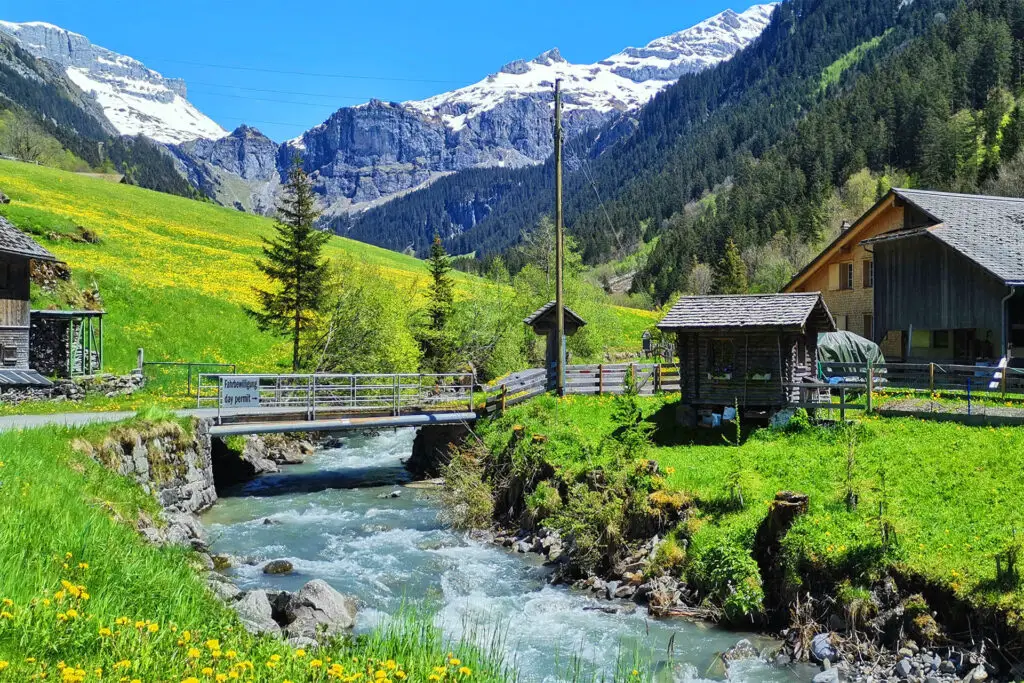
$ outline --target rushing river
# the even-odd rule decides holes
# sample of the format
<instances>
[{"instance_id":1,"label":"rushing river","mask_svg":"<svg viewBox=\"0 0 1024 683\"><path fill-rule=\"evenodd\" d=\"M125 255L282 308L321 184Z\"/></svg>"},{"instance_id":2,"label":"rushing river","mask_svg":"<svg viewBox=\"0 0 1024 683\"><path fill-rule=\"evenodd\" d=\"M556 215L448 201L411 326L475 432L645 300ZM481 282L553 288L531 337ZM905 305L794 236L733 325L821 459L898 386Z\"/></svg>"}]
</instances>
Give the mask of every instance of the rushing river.
<instances>
[{"instance_id":1,"label":"rushing river","mask_svg":"<svg viewBox=\"0 0 1024 683\"><path fill-rule=\"evenodd\" d=\"M285 468L281 474L267 475L236 490L223 492L220 502L203 517L213 543L213 551L261 561L256 565L241 564L230 571L239 587L296 590L312 578L322 578L342 592L361 600L358 630L368 630L406 603L424 601L437 608L437 624L456 639L500 629L506 657L527 681L557 681L575 657L594 675L610 678L622 653L638 652L662 680L694 680L722 674L717 656L746 635L680 620L651 620L643 609L617 614L606 613L609 603L545 582L549 572L537 557L512 553L443 528L430 493L400 486L410 480L401 462L410 454L414 432L407 430L372 436L346 435L343 447L319 451L304 464ZM777 669L753 660L732 664L729 679L758 682L808 681L809 669ZM282 558L293 562L295 573L284 576L263 575L260 566L263 561ZM666 664L666 652L673 637L673 662ZM756 645L758 636L746 634Z\"/></svg>"}]
</instances>

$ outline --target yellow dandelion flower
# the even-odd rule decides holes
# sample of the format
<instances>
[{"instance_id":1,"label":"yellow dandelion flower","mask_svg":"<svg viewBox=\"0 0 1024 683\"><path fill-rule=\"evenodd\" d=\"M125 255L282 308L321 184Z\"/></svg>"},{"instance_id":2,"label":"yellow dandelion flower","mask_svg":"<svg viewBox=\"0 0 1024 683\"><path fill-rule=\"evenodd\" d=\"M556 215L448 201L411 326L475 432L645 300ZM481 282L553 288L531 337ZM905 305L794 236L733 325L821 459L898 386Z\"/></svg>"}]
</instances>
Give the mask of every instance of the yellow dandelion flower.
<instances>
[{"instance_id":1,"label":"yellow dandelion flower","mask_svg":"<svg viewBox=\"0 0 1024 683\"><path fill-rule=\"evenodd\" d=\"M465 677L467 677L471 675L473 671L469 668L464 666L459 669L459 674Z\"/></svg>"}]
</instances>

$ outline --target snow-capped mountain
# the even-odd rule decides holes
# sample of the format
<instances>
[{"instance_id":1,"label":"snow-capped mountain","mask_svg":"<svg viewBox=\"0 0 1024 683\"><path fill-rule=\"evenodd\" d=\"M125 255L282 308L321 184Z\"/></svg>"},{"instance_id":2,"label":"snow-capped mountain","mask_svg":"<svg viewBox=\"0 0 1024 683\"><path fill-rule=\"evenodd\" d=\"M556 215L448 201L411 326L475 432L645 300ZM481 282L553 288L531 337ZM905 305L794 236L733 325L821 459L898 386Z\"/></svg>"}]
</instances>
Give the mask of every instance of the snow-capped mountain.
<instances>
[{"instance_id":1,"label":"snow-capped mountain","mask_svg":"<svg viewBox=\"0 0 1024 683\"><path fill-rule=\"evenodd\" d=\"M642 48L629 48L595 64L573 64L564 59L556 48L530 61L514 61L476 84L419 101L392 103L374 100L362 105L340 109L326 121L279 147L277 174L268 165L268 140L251 129L242 129L211 144L195 141L172 147L190 181L225 204L256 211L271 209L274 190L296 151L301 153L305 166L324 198L327 218L373 206L429 184L441 176L466 169L493 166L516 167L543 162L552 152L551 122L554 80L563 80L565 124L568 139L617 118L623 121L601 143L612 144L616 136L630 134L632 114L684 74L695 72L727 60L758 37L769 22L775 5L764 3L739 14L729 9L695 26L654 41ZM250 187L249 197L239 191Z\"/></svg>"},{"instance_id":2,"label":"snow-capped mountain","mask_svg":"<svg viewBox=\"0 0 1024 683\"><path fill-rule=\"evenodd\" d=\"M217 139L228 133L187 101L186 85L183 80L166 78L134 59L92 44L84 36L44 22L15 23L0 21L0 30L16 38L21 46L32 55L57 63L64 68L69 79L85 92L93 96L118 132L125 135L141 134L162 143L179 143L198 138Z\"/></svg>"},{"instance_id":3,"label":"snow-capped mountain","mask_svg":"<svg viewBox=\"0 0 1024 683\"><path fill-rule=\"evenodd\" d=\"M530 61L518 60L504 66L500 71L473 85L426 99L405 103L427 115L439 115L449 129L459 131L471 120L509 100L537 94L550 97L554 80L562 79L566 97L564 109L568 117L575 109L607 113L637 109L685 74L697 72L728 59L759 36L770 21L776 3L753 6L743 13L727 10L692 27L653 41L643 48L628 48L596 64L576 64L566 61L555 48Z\"/></svg>"}]
</instances>

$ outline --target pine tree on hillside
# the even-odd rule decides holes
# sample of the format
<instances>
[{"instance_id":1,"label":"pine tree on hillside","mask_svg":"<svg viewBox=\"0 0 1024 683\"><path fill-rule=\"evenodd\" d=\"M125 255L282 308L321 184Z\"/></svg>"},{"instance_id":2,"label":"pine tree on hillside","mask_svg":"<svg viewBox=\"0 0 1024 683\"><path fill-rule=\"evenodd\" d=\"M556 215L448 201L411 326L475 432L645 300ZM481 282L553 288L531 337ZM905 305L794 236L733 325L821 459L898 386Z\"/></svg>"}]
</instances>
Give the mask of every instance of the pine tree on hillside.
<instances>
[{"instance_id":1,"label":"pine tree on hillside","mask_svg":"<svg viewBox=\"0 0 1024 683\"><path fill-rule=\"evenodd\" d=\"M742 259L738 248L733 239L729 238L726 243L723 258L718 262L715 272L715 283L714 290L716 294L739 294L746 293L748 289L746 266Z\"/></svg>"},{"instance_id":2,"label":"pine tree on hillside","mask_svg":"<svg viewBox=\"0 0 1024 683\"><path fill-rule=\"evenodd\" d=\"M451 369L454 359L454 349L455 345L448 328L454 308L454 286L451 276L452 267L450 258L445 250L439 235L435 234L428 262L428 268L431 278L427 294L427 326L420 334L420 343L423 354L423 365L425 369L435 372L443 372Z\"/></svg>"},{"instance_id":3,"label":"pine tree on hillside","mask_svg":"<svg viewBox=\"0 0 1024 683\"><path fill-rule=\"evenodd\" d=\"M316 313L323 304L329 264L322 257L322 248L331 236L327 233L317 230L314 224L319 214L311 182L296 157L285 187L286 192L278 208L279 215L274 236L270 239L264 238L263 257L256 265L275 284L271 290L256 290L260 305L258 310L248 310L262 331L270 331L285 337L291 337L293 346L292 369L297 372L300 367L300 346L302 333L314 323Z\"/></svg>"}]
</instances>

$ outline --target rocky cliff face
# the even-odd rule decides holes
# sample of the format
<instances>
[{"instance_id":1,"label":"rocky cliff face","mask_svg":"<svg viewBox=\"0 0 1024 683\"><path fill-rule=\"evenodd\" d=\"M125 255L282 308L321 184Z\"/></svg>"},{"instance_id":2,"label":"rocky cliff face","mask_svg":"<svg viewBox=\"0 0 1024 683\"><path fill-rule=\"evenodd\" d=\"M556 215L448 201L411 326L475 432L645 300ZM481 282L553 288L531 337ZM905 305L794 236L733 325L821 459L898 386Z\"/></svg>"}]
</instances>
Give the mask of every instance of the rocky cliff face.
<instances>
[{"instance_id":1,"label":"rocky cliff face","mask_svg":"<svg viewBox=\"0 0 1024 683\"><path fill-rule=\"evenodd\" d=\"M287 168L288 160L281 157L282 147L255 129L245 126L241 126L230 134L217 140L201 138L169 147L175 158L177 167L191 184L224 205L259 214L271 214L274 210L278 191Z\"/></svg>"}]
</instances>

